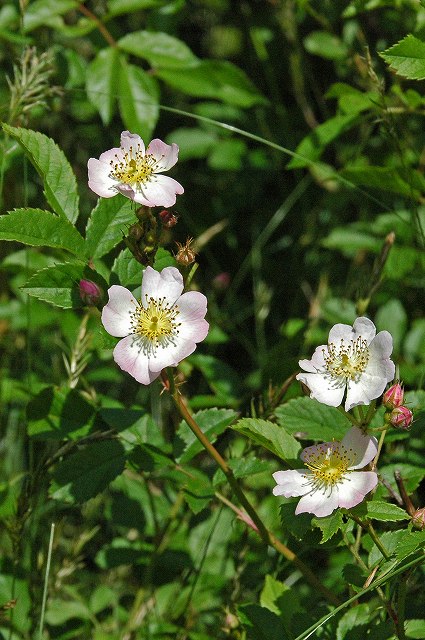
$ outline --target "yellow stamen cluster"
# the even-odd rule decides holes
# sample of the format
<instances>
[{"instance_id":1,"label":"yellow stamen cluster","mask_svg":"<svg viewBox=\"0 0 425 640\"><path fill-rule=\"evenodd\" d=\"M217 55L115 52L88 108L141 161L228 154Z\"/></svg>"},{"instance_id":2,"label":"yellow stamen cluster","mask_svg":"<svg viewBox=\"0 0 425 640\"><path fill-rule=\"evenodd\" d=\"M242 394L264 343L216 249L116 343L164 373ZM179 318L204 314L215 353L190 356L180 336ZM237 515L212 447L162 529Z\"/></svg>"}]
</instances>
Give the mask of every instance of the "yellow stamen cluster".
<instances>
[{"instance_id":1,"label":"yellow stamen cluster","mask_svg":"<svg viewBox=\"0 0 425 640\"><path fill-rule=\"evenodd\" d=\"M344 379L356 381L365 370L369 360L369 351L367 341L360 336L356 340L352 340L346 343L342 337L339 345L330 342L327 351L323 349L326 370L335 378L343 377Z\"/></svg>"},{"instance_id":2,"label":"yellow stamen cluster","mask_svg":"<svg viewBox=\"0 0 425 640\"><path fill-rule=\"evenodd\" d=\"M179 326L182 324L176 321L179 315L179 308L175 305L172 306L166 303L165 298L156 299L146 296L146 305L139 304L136 310L131 315L132 333L139 338L142 349L148 353L154 354L158 346L165 347L174 342L174 339L179 332Z\"/></svg>"},{"instance_id":3,"label":"yellow stamen cluster","mask_svg":"<svg viewBox=\"0 0 425 640\"><path fill-rule=\"evenodd\" d=\"M151 154L145 154L139 144L135 149L131 145L128 151L122 150L124 152L122 158L115 154L115 160L110 160L111 171L109 176L123 184L133 187L141 187L151 180L153 175L161 170L160 162Z\"/></svg>"},{"instance_id":4,"label":"yellow stamen cluster","mask_svg":"<svg viewBox=\"0 0 425 640\"><path fill-rule=\"evenodd\" d=\"M304 461L306 466L313 472L314 482L317 488L325 487L330 488L340 482L349 468L353 463L353 454L352 449L347 450L344 446L339 443L334 445L325 444L314 447L312 451L304 455Z\"/></svg>"}]
</instances>

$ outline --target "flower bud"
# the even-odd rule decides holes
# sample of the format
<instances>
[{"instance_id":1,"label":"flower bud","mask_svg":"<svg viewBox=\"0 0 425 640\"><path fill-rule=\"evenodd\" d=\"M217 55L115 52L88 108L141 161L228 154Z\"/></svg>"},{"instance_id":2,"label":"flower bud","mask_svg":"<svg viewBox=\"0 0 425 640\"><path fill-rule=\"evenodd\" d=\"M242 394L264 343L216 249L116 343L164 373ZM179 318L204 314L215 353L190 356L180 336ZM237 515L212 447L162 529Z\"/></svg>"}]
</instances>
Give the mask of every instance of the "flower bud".
<instances>
[{"instance_id":1,"label":"flower bud","mask_svg":"<svg viewBox=\"0 0 425 640\"><path fill-rule=\"evenodd\" d=\"M409 429L411 425L413 418L413 414L411 410L404 406L400 406L393 409L391 413L387 414L386 421L392 425L397 428L405 429Z\"/></svg>"},{"instance_id":2,"label":"flower bud","mask_svg":"<svg viewBox=\"0 0 425 640\"><path fill-rule=\"evenodd\" d=\"M397 383L393 385L384 393L383 398L383 403L386 408L391 410L401 406L403 402L404 396L404 390L398 381Z\"/></svg>"},{"instance_id":3,"label":"flower bud","mask_svg":"<svg viewBox=\"0 0 425 640\"><path fill-rule=\"evenodd\" d=\"M216 291L224 291L229 287L231 279L230 274L226 272L223 272L216 275L213 280L212 283L213 286Z\"/></svg>"},{"instance_id":4,"label":"flower bud","mask_svg":"<svg viewBox=\"0 0 425 640\"><path fill-rule=\"evenodd\" d=\"M418 529L423 530L425 529L425 508L420 508L422 509L417 509L414 513L412 517L412 523L414 527Z\"/></svg>"},{"instance_id":5,"label":"flower bud","mask_svg":"<svg viewBox=\"0 0 425 640\"><path fill-rule=\"evenodd\" d=\"M165 209L160 212L159 215L162 225L166 228L171 228L175 226L177 224L178 220L178 216L176 215L171 211Z\"/></svg>"},{"instance_id":6,"label":"flower bud","mask_svg":"<svg viewBox=\"0 0 425 640\"><path fill-rule=\"evenodd\" d=\"M97 284L92 281L82 279L79 283L79 291L81 299L86 305L91 306L95 306L101 301L102 295L102 290Z\"/></svg>"}]
</instances>

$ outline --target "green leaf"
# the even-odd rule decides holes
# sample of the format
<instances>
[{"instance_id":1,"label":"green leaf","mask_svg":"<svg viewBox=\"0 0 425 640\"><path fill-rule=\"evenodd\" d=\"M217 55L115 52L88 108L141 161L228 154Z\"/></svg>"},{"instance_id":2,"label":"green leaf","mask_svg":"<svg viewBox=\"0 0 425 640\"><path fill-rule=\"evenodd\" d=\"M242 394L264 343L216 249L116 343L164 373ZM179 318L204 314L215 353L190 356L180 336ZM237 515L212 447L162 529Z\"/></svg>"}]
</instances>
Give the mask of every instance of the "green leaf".
<instances>
[{"instance_id":1,"label":"green leaf","mask_svg":"<svg viewBox=\"0 0 425 640\"><path fill-rule=\"evenodd\" d=\"M188 505L193 513L196 514L208 507L210 503L215 497L214 490L208 477L198 470L191 468L190 471L191 477L185 476L185 480L183 484L184 492L184 497Z\"/></svg>"},{"instance_id":2,"label":"green leaf","mask_svg":"<svg viewBox=\"0 0 425 640\"><path fill-rule=\"evenodd\" d=\"M65 218L61 218L48 211L28 208L29 209L16 209L0 217L0 239L15 241L34 246L45 246L64 249L80 257L84 257L85 251L84 240L74 226Z\"/></svg>"},{"instance_id":3,"label":"green leaf","mask_svg":"<svg viewBox=\"0 0 425 640\"><path fill-rule=\"evenodd\" d=\"M347 257L354 257L360 250L365 251L369 251L373 253L378 253L382 245L382 241L369 233L357 229L352 226L338 227L333 228L327 237L323 239L321 243L325 248L338 250Z\"/></svg>"},{"instance_id":4,"label":"green leaf","mask_svg":"<svg viewBox=\"0 0 425 640\"><path fill-rule=\"evenodd\" d=\"M378 331L387 330L391 335L393 339L394 349L395 352L400 352L402 342L408 325L408 316L401 302L397 298L392 298L384 304L380 306L375 316L375 323Z\"/></svg>"},{"instance_id":5,"label":"green leaf","mask_svg":"<svg viewBox=\"0 0 425 640\"><path fill-rule=\"evenodd\" d=\"M99 198L97 205L93 210L87 223L86 234L86 254L92 258L99 258L110 252L122 239L128 230L128 226L134 222L136 222L135 211L132 201L119 194L111 198Z\"/></svg>"},{"instance_id":6,"label":"green leaf","mask_svg":"<svg viewBox=\"0 0 425 640\"><path fill-rule=\"evenodd\" d=\"M240 458L228 459L227 462L229 466L232 470L236 478L242 478L251 476L255 474L264 472L270 468L269 463L258 459L254 456L244 457ZM220 469L218 469L214 476L213 481L214 486L222 483L226 481L225 473Z\"/></svg>"},{"instance_id":7,"label":"green leaf","mask_svg":"<svg viewBox=\"0 0 425 640\"><path fill-rule=\"evenodd\" d=\"M242 418L232 427L236 430L272 452L290 465L297 464L297 460L301 447L300 443L281 426L266 420L251 418Z\"/></svg>"},{"instance_id":8,"label":"green leaf","mask_svg":"<svg viewBox=\"0 0 425 640\"><path fill-rule=\"evenodd\" d=\"M425 531L405 531L403 536L399 540L397 545L395 551L396 556L399 561L404 559L414 552L420 547L425 545Z\"/></svg>"},{"instance_id":9,"label":"green leaf","mask_svg":"<svg viewBox=\"0 0 425 640\"><path fill-rule=\"evenodd\" d=\"M204 433L213 444L219 435L236 419L237 413L229 409L217 409L213 408L198 412L194 414L194 418ZM193 433L185 421L181 421L176 435L176 439L174 447L176 460L180 463L187 462L203 449L202 445Z\"/></svg>"},{"instance_id":10,"label":"green leaf","mask_svg":"<svg viewBox=\"0 0 425 640\"><path fill-rule=\"evenodd\" d=\"M335 510L331 515L324 517L319 518L315 517L312 520L312 525L316 527L320 528L322 535L321 544L327 541L341 529L344 524L343 519L342 512L339 510Z\"/></svg>"},{"instance_id":11,"label":"green leaf","mask_svg":"<svg viewBox=\"0 0 425 640\"><path fill-rule=\"evenodd\" d=\"M421 80L425 78L425 42L410 34L399 42L380 54L381 56L397 74L412 80Z\"/></svg>"},{"instance_id":12,"label":"green leaf","mask_svg":"<svg viewBox=\"0 0 425 640\"><path fill-rule=\"evenodd\" d=\"M100 50L94 59L88 66L86 72L86 88L87 96L91 102L98 110L104 125L108 125L113 116L120 70L119 59L119 55L116 47L110 47Z\"/></svg>"},{"instance_id":13,"label":"green leaf","mask_svg":"<svg viewBox=\"0 0 425 640\"><path fill-rule=\"evenodd\" d=\"M394 473L397 469L400 473L407 491L410 494L414 492L425 477L425 467L422 465L418 466L411 464L399 462L379 467L379 472L388 483L397 491L397 486L394 477Z\"/></svg>"},{"instance_id":14,"label":"green leaf","mask_svg":"<svg viewBox=\"0 0 425 640\"><path fill-rule=\"evenodd\" d=\"M384 502L382 501L375 500L367 502L367 514L369 518L381 521L391 521L393 522L403 520L410 520L410 517L405 510L393 504Z\"/></svg>"},{"instance_id":15,"label":"green leaf","mask_svg":"<svg viewBox=\"0 0 425 640\"><path fill-rule=\"evenodd\" d=\"M167 4L168 0L108 0L107 6L109 10L108 15L112 17L123 14L128 13L133 13L141 9L145 9L153 7L161 7Z\"/></svg>"},{"instance_id":16,"label":"green leaf","mask_svg":"<svg viewBox=\"0 0 425 640\"><path fill-rule=\"evenodd\" d=\"M121 116L127 128L131 131L136 131L145 141L149 141L158 119L159 113L159 90L155 79L139 67L129 64L122 58L119 79L119 108Z\"/></svg>"},{"instance_id":17,"label":"green leaf","mask_svg":"<svg viewBox=\"0 0 425 640\"><path fill-rule=\"evenodd\" d=\"M243 625L246 629L247 634L246 636L247 640L289 640L291 636L288 635L282 621L278 616L267 609L254 604L249 604L238 607L239 616Z\"/></svg>"},{"instance_id":18,"label":"green leaf","mask_svg":"<svg viewBox=\"0 0 425 640\"><path fill-rule=\"evenodd\" d=\"M370 611L369 604L366 603L362 604L358 604L343 615L338 624L336 636L336 640L344 640L348 638L349 631L357 627L362 627L362 631L365 633L370 627Z\"/></svg>"},{"instance_id":19,"label":"green leaf","mask_svg":"<svg viewBox=\"0 0 425 640\"><path fill-rule=\"evenodd\" d=\"M260 602L261 606L266 608L279 616L280 613L280 608L274 603L287 591L291 589L288 586L270 575L266 575L264 585L260 595Z\"/></svg>"},{"instance_id":20,"label":"green leaf","mask_svg":"<svg viewBox=\"0 0 425 640\"><path fill-rule=\"evenodd\" d=\"M211 131L207 131L198 127L182 127L172 131L167 137L167 141L176 143L179 147L179 162L195 158L205 158L213 147L217 144L218 139L217 134Z\"/></svg>"},{"instance_id":21,"label":"green leaf","mask_svg":"<svg viewBox=\"0 0 425 640\"><path fill-rule=\"evenodd\" d=\"M131 289L141 285L143 266L136 260L127 247L126 249L122 250L115 260L112 269L111 282L118 284Z\"/></svg>"},{"instance_id":22,"label":"green leaf","mask_svg":"<svg viewBox=\"0 0 425 640\"><path fill-rule=\"evenodd\" d=\"M198 353L190 356L189 362L201 370L211 388L220 398L224 399L226 403L236 407L239 402L242 391L242 386L238 375L234 369L228 364L213 356Z\"/></svg>"},{"instance_id":23,"label":"green leaf","mask_svg":"<svg viewBox=\"0 0 425 640\"><path fill-rule=\"evenodd\" d=\"M217 99L232 105L248 108L257 104L263 104L267 102L252 83L243 71L228 61L202 60L197 66L186 69L161 69L155 70L155 75L177 90L192 96Z\"/></svg>"},{"instance_id":24,"label":"green leaf","mask_svg":"<svg viewBox=\"0 0 425 640\"><path fill-rule=\"evenodd\" d=\"M425 639L425 619L410 619L405 621L405 631L407 638L415 639L416 640L421 640Z\"/></svg>"},{"instance_id":25,"label":"green leaf","mask_svg":"<svg viewBox=\"0 0 425 640\"><path fill-rule=\"evenodd\" d=\"M71 167L63 152L52 139L38 132L27 129L12 127L4 123L2 126L5 132L16 140L22 147L25 153L39 174L43 182L45 196L49 204L58 215L67 219L72 223L76 222L78 215L78 204L79 200L76 179Z\"/></svg>"},{"instance_id":26,"label":"green leaf","mask_svg":"<svg viewBox=\"0 0 425 640\"><path fill-rule=\"evenodd\" d=\"M83 263L65 263L55 265L39 271L30 278L22 289L27 294L61 308L80 308L85 306L81 298L79 291L79 281L82 279L90 280L98 284L101 290L106 291L107 287L107 283L95 272L88 267Z\"/></svg>"},{"instance_id":27,"label":"green leaf","mask_svg":"<svg viewBox=\"0 0 425 640\"><path fill-rule=\"evenodd\" d=\"M147 60L152 67L159 68L169 68L168 69L192 67L198 64L199 60L184 42L174 37L162 32L138 31L126 35L117 42L117 46L122 50L133 55Z\"/></svg>"},{"instance_id":28,"label":"green leaf","mask_svg":"<svg viewBox=\"0 0 425 640\"><path fill-rule=\"evenodd\" d=\"M300 142L295 151L300 157L293 157L287 165L288 169L302 168L319 159L327 145L352 126L356 122L357 114L338 115L319 125Z\"/></svg>"},{"instance_id":29,"label":"green leaf","mask_svg":"<svg viewBox=\"0 0 425 640\"><path fill-rule=\"evenodd\" d=\"M28 4L23 13L23 29L25 34L40 26L44 26L50 23L52 19L78 7L78 2L75 0L36 0Z\"/></svg>"},{"instance_id":30,"label":"green leaf","mask_svg":"<svg viewBox=\"0 0 425 640\"><path fill-rule=\"evenodd\" d=\"M111 440L90 444L66 458L57 465L53 473L53 477L50 489L50 496L54 499L74 504L83 502L93 497L102 491L123 471L125 463L125 451L122 445L116 440Z\"/></svg>"},{"instance_id":31,"label":"green leaf","mask_svg":"<svg viewBox=\"0 0 425 640\"><path fill-rule=\"evenodd\" d=\"M348 53L348 48L342 40L333 34L325 31L312 31L304 38L303 42L305 49L311 54L319 56L326 59L335 60L346 60Z\"/></svg>"},{"instance_id":32,"label":"green leaf","mask_svg":"<svg viewBox=\"0 0 425 640\"><path fill-rule=\"evenodd\" d=\"M417 200L420 196L420 192L412 188L412 184L403 178L398 170L389 167L369 166L364 167L355 167L347 168L340 172L341 176L355 185L370 187L404 196L409 198L413 197ZM412 170L412 180L414 174Z\"/></svg>"},{"instance_id":33,"label":"green leaf","mask_svg":"<svg viewBox=\"0 0 425 640\"><path fill-rule=\"evenodd\" d=\"M341 440L351 426L350 421L336 408L328 406L308 397L301 397L293 399L277 408L275 412L276 417L279 424L285 427L288 432L292 434L296 433L298 438L326 441L330 441L334 439Z\"/></svg>"},{"instance_id":34,"label":"green leaf","mask_svg":"<svg viewBox=\"0 0 425 640\"><path fill-rule=\"evenodd\" d=\"M177 263L173 255L167 250L162 247L159 247L156 253L154 262L153 267L155 270L160 271L165 268L169 266L178 267Z\"/></svg>"},{"instance_id":35,"label":"green leaf","mask_svg":"<svg viewBox=\"0 0 425 640\"><path fill-rule=\"evenodd\" d=\"M52 387L47 387L31 400L27 405L28 435L37 439L49 439L62 440L66 438L75 440L88 434L92 428L96 412L94 407L75 389L63 389Z\"/></svg>"}]
</instances>

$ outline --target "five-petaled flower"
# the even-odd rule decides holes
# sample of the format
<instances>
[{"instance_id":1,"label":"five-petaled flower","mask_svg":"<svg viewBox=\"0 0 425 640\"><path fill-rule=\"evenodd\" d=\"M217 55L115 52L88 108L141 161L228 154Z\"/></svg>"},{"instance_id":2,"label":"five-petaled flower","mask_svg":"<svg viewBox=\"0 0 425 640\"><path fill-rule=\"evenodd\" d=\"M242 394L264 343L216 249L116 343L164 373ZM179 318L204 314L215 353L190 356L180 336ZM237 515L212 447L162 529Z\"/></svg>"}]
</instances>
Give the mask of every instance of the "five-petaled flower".
<instances>
[{"instance_id":1,"label":"five-petaled flower","mask_svg":"<svg viewBox=\"0 0 425 640\"><path fill-rule=\"evenodd\" d=\"M176 164L178 157L178 146L174 143L169 145L158 139L152 140L146 149L143 141L139 135L124 131L121 135L121 148L113 148L101 154L99 159L89 158L88 165L89 186L98 196L109 198L119 193L142 205L149 207L160 206L169 207L174 205L176 201L176 195L184 192L182 185L172 178L161 174Z\"/></svg>"},{"instance_id":2,"label":"five-petaled flower","mask_svg":"<svg viewBox=\"0 0 425 640\"><path fill-rule=\"evenodd\" d=\"M356 405L366 405L382 394L387 384L394 378L395 370L394 363L389 359L393 349L392 337L388 331L382 331L376 334L376 328L372 321L365 317L355 319L353 327L345 324L335 324L329 334L328 344L317 347L311 360L300 360L299 365L305 371L298 374L297 378L309 388L311 397L329 406L340 406L346 391L345 406L346 412Z\"/></svg>"},{"instance_id":3,"label":"five-petaled flower","mask_svg":"<svg viewBox=\"0 0 425 640\"><path fill-rule=\"evenodd\" d=\"M169 366L175 366L194 351L197 343L203 340L207 335L209 326L204 318L207 310L207 299L202 293L194 291L183 293L183 277L175 267L168 267L159 272L148 266L144 272L142 281L141 300L137 301L130 291L122 286L114 285L108 290L109 301L102 311L102 322L107 332L116 337L121 337L114 350L114 358L117 364L142 384L148 385L159 376L162 369Z\"/></svg>"},{"instance_id":4,"label":"five-petaled flower","mask_svg":"<svg viewBox=\"0 0 425 640\"><path fill-rule=\"evenodd\" d=\"M365 495L376 486L378 480L376 472L370 471L358 471L372 461L377 453L377 439L366 435L359 429L353 426L341 441L327 442L305 448L301 454L301 458L308 469L287 470L274 472L273 477L277 484L273 490L274 495L287 497L302 496L296 508L295 514L307 512L322 517L329 515L338 507L351 508L363 501Z\"/></svg>"}]
</instances>

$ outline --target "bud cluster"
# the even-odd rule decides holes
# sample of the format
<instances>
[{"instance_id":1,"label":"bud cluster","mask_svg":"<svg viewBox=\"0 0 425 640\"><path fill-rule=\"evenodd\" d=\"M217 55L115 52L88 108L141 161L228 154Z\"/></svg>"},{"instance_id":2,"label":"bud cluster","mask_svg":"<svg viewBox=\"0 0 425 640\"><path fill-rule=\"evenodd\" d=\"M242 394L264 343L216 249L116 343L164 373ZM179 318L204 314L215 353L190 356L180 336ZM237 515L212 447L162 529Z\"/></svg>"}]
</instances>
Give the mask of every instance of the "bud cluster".
<instances>
[{"instance_id":1,"label":"bud cluster","mask_svg":"<svg viewBox=\"0 0 425 640\"><path fill-rule=\"evenodd\" d=\"M404 390L401 384L397 382L386 391L383 396L383 405L387 410L385 414L385 422L395 427L407 430L410 429L413 419L413 413L408 407L403 406L404 396Z\"/></svg>"}]
</instances>

